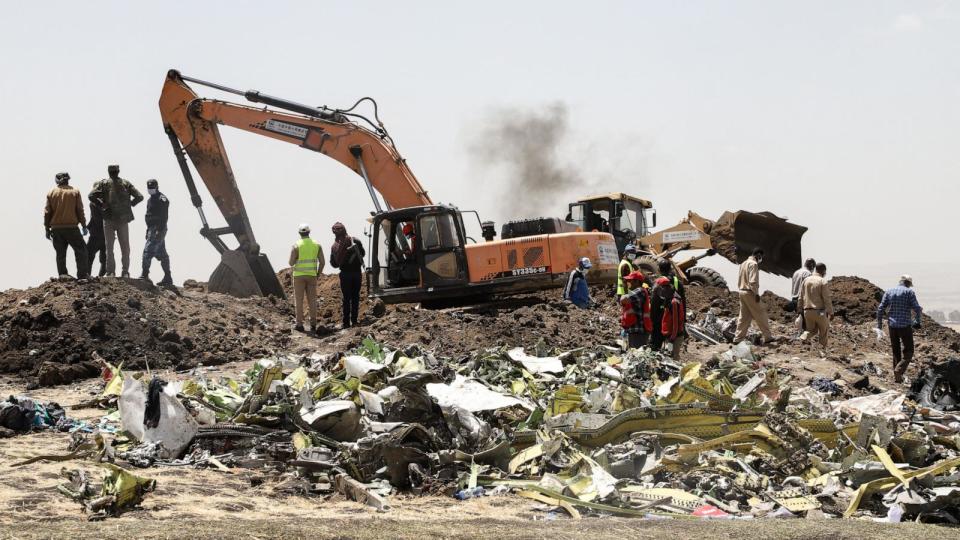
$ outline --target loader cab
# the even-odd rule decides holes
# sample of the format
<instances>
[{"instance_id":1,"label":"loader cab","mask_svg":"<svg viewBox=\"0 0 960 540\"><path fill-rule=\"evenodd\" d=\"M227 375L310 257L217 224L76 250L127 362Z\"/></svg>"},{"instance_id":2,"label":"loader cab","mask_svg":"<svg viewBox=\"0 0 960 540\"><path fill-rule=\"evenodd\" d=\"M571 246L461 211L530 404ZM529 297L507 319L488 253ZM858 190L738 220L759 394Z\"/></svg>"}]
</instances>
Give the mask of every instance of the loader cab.
<instances>
[{"instance_id":1,"label":"loader cab","mask_svg":"<svg viewBox=\"0 0 960 540\"><path fill-rule=\"evenodd\" d=\"M569 210L566 220L577 225L581 230L607 232L613 235L617 244L618 253L622 254L626 245L649 234L651 229L656 226L656 211L652 209L652 202L620 193L605 194L581 199L569 205Z\"/></svg>"},{"instance_id":2,"label":"loader cab","mask_svg":"<svg viewBox=\"0 0 960 540\"><path fill-rule=\"evenodd\" d=\"M371 261L370 289L375 296L405 298L419 297L438 288L461 286L469 282L465 251L465 233L461 215L456 208L438 205L411 208L379 213L373 217L373 231Z\"/></svg>"}]
</instances>

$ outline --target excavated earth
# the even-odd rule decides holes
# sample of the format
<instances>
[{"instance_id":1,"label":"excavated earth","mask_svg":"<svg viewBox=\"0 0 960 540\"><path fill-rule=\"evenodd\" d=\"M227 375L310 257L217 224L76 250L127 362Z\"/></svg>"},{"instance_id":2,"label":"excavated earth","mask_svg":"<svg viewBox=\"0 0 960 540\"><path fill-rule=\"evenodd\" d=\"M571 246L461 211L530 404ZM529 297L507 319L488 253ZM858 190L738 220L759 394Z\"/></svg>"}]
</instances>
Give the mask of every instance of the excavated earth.
<instances>
[{"instance_id":1,"label":"excavated earth","mask_svg":"<svg viewBox=\"0 0 960 540\"><path fill-rule=\"evenodd\" d=\"M28 290L8 290L0 295L0 372L28 379L33 385L50 386L97 375L102 369L97 357L135 369L170 368L181 370L256 358L279 352L305 353L342 351L369 337L394 347L418 342L439 356L459 358L476 349L501 345L566 349L603 343L614 345L619 331L619 310L608 288L594 288L595 309L582 310L558 300L559 291L547 291L471 307L428 310L412 305L382 306L364 298L360 304L361 327L339 332L341 302L337 275L319 278L319 322L316 334L293 332L292 280L288 269L278 275L290 299L258 298L239 299L205 291L203 284L188 280L181 289L161 289L142 281L119 278L94 279L88 282L50 281ZM832 377L839 373L869 373L873 380L886 379L890 374L866 365L877 361L887 352L888 343L877 341L873 333L876 306L882 291L868 281L854 277L837 277L832 280L837 315L833 324L827 358L818 358L815 345L788 339L797 336L792 314L784 311L786 300L768 292L763 295L776 334L788 338L765 354L783 358L785 367L801 371L801 380L816 375ZM960 334L926 318L917 338L917 360L935 363L960 354ZM709 309L721 317L737 317L738 293L722 289L689 287L687 292L690 315L698 322ZM692 342L687 350L691 358L706 359L718 348Z\"/></svg>"},{"instance_id":2,"label":"excavated earth","mask_svg":"<svg viewBox=\"0 0 960 540\"><path fill-rule=\"evenodd\" d=\"M290 310L286 303L266 298L239 299L219 294L210 294L196 288L160 289L147 282L124 278L106 278L87 281L50 281L28 290L10 290L0 294L0 372L36 378L35 382L44 387L97 375L102 370L97 357L135 369L189 368L200 364L213 365L267 354L288 344L291 331L285 321Z\"/></svg>"}]
</instances>

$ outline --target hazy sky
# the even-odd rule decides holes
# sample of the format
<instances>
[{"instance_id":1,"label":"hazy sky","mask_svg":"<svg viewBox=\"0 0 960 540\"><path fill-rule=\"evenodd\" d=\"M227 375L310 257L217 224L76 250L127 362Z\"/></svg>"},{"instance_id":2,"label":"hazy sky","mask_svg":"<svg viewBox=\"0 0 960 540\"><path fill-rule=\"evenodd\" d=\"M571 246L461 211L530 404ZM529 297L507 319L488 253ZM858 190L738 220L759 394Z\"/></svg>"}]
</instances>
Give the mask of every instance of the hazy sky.
<instances>
[{"instance_id":1,"label":"hazy sky","mask_svg":"<svg viewBox=\"0 0 960 540\"><path fill-rule=\"evenodd\" d=\"M9 263L0 266L0 288L32 286L55 273L53 249L43 236L42 207L56 171L67 170L84 194L112 161L121 164L121 175L141 186L152 176L172 201L168 241L175 280L208 278L219 256L197 233L200 226L160 122L157 100L167 69L242 89L252 88L305 103L345 107L366 94L379 100L380 114L417 177L436 200L478 210L486 219L505 220L503 200L525 196L507 188L503 170L482 166L468 148L502 110L541 110L559 103L567 106L570 128L560 156L592 182L589 191L626 191L655 201L661 225L676 223L690 209L714 218L724 210L769 210L809 227L803 252L828 262L831 274L859 274L887 287L904 271L912 274L926 308L960 307L956 209L960 194L960 4L944 2L888 2L871 0L854 2L476 2L159 2L33 2L9 3L0 24L0 101L5 107L0 153ZM358 235L372 206L360 179L343 166L320 155L262 137L221 128L257 237L277 269L283 266L299 222L310 222L326 248L332 239L328 227L339 219ZM144 228L140 206L132 230L134 255L131 271L138 273ZM584 193L556 193L555 215L563 215L568 200ZM705 261L733 279L733 265L716 257ZM785 280L765 276L761 286L784 293ZM224 224L208 196L204 205L214 227ZM198 87L201 96L226 97Z\"/></svg>"}]
</instances>

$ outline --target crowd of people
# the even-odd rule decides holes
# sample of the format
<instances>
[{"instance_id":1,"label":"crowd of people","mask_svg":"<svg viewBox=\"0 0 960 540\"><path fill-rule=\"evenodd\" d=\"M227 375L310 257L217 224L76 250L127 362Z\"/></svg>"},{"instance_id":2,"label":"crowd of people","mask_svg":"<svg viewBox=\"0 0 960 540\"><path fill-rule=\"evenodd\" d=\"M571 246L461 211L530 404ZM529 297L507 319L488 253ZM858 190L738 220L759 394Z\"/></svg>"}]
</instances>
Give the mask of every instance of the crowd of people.
<instances>
[{"instance_id":1,"label":"crowd of people","mask_svg":"<svg viewBox=\"0 0 960 540\"><path fill-rule=\"evenodd\" d=\"M44 215L45 237L51 241L55 251L58 276L70 276L67 266L67 249L73 249L76 264L76 278L83 279L90 277L95 259L99 258L99 276L116 276L115 244L119 243L121 255L121 277L129 277L130 255L129 223L134 220L133 208L145 199L133 184L119 176L119 165L108 165L108 178L97 181L88 195L90 218L88 222L84 210L85 204L79 190L70 185L70 173L62 172L55 174L56 186L47 194ZM168 218L169 200L159 189L157 180L151 179L145 182L149 197L144 218L147 225L146 239L142 257L141 279L148 279L152 260L159 259L164 275L159 285L172 285L169 257L165 245Z\"/></svg>"},{"instance_id":2,"label":"crowd of people","mask_svg":"<svg viewBox=\"0 0 960 540\"><path fill-rule=\"evenodd\" d=\"M628 244L617 269L615 297L621 309L620 326L625 348L648 347L653 350L663 350L677 359L686 337L686 298L683 284L670 260L660 259L657 279L651 281L634 265L639 252L634 244ZM793 275L791 281L791 298L786 310L796 313L797 335L793 338L805 342L816 336L821 356L827 355L830 325L834 312L826 265L809 257ZM881 340L885 318L892 352L894 378L899 383L913 358L914 348L913 330L920 328L922 311L915 293L912 276L902 275L897 286L886 291L877 309L877 337ZM735 344L745 340L752 324L760 331L760 345L776 344L779 340L772 333L766 308L761 297L759 276L764 254L758 247L739 267L738 281L739 311L734 339ZM591 265L589 258L583 258L569 276L562 297L581 309L593 306L586 277Z\"/></svg>"}]
</instances>

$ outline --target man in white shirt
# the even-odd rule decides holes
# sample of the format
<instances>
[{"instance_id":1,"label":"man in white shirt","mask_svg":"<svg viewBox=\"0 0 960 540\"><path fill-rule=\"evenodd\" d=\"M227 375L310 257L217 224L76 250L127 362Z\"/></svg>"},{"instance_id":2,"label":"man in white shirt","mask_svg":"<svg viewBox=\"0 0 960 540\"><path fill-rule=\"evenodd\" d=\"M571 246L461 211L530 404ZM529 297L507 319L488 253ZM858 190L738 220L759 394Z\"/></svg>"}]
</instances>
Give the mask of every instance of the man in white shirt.
<instances>
[{"instance_id":1,"label":"man in white shirt","mask_svg":"<svg viewBox=\"0 0 960 540\"><path fill-rule=\"evenodd\" d=\"M799 305L799 297L802 291L804 281L813 273L816 266L816 261L812 258L808 258L802 267L795 272L792 277L791 300L786 309L788 311L794 311L798 314L795 322L798 328L798 334L805 339L805 327L803 307Z\"/></svg>"},{"instance_id":2,"label":"man in white shirt","mask_svg":"<svg viewBox=\"0 0 960 540\"><path fill-rule=\"evenodd\" d=\"M816 261L812 258L807 258L803 266L793 274L792 278L791 299L794 304L798 301L802 288L803 281L814 272L816 265Z\"/></svg>"}]
</instances>

